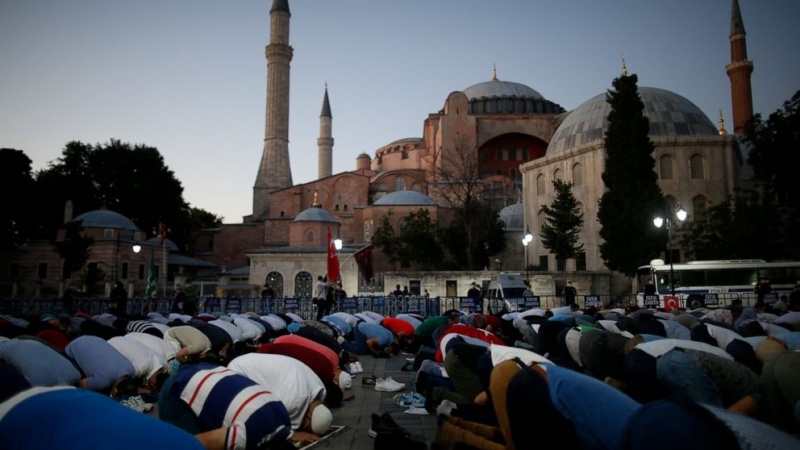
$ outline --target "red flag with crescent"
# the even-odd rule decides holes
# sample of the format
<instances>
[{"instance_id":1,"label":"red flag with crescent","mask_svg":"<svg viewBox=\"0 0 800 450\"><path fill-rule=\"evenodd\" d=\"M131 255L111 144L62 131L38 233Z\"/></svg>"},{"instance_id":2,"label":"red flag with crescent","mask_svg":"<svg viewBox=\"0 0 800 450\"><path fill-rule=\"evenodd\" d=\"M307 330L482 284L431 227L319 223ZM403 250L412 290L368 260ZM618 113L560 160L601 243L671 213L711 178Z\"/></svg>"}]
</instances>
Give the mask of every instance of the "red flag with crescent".
<instances>
[{"instance_id":1,"label":"red flag with crescent","mask_svg":"<svg viewBox=\"0 0 800 450\"><path fill-rule=\"evenodd\" d=\"M339 276L340 268L337 249L336 249L331 233L330 228L328 228L327 237L328 246L327 249L327 269L328 281L334 283L338 282Z\"/></svg>"}]
</instances>

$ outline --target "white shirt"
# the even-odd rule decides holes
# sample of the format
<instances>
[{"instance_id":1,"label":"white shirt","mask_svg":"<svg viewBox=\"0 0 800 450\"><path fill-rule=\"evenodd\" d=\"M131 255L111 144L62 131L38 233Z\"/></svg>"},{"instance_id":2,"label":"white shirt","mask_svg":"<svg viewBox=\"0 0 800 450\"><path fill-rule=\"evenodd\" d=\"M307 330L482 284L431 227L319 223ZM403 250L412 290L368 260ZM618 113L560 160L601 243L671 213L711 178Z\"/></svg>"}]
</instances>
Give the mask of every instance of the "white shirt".
<instances>
[{"instance_id":1,"label":"white shirt","mask_svg":"<svg viewBox=\"0 0 800 450\"><path fill-rule=\"evenodd\" d=\"M285 329L287 325L285 321L278 316L270 315L264 315L266 316L261 316L261 320L267 322L274 330L278 330Z\"/></svg>"},{"instance_id":2,"label":"white shirt","mask_svg":"<svg viewBox=\"0 0 800 450\"><path fill-rule=\"evenodd\" d=\"M797 326L800 325L800 311L789 311L779 316L773 323L780 324L788 324Z\"/></svg>"},{"instance_id":3,"label":"white shirt","mask_svg":"<svg viewBox=\"0 0 800 450\"><path fill-rule=\"evenodd\" d=\"M233 342L236 343L244 340L242 330L232 323L221 319L217 319L208 322L208 323L221 328L229 334Z\"/></svg>"},{"instance_id":4,"label":"white shirt","mask_svg":"<svg viewBox=\"0 0 800 450\"><path fill-rule=\"evenodd\" d=\"M253 321L248 318L237 317L233 317L234 325L240 329L244 340L253 340L259 338L263 333L257 325Z\"/></svg>"},{"instance_id":5,"label":"white shirt","mask_svg":"<svg viewBox=\"0 0 800 450\"><path fill-rule=\"evenodd\" d=\"M134 368L136 377L141 377L148 379L158 371L167 367L167 361L163 356L147 347L136 340L125 336L117 336L108 340L109 344L122 354L130 361Z\"/></svg>"},{"instance_id":6,"label":"white shirt","mask_svg":"<svg viewBox=\"0 0 800 450\"><path fill-rule=\"evenodd\" d=\"M165 361L169 361L175 357L175 350L172 345L163 338L159 338L153 335L146 333L132 332L125 335L126 338L132 339L142 344L164 357Z\"/></svg>"},{"instance_id":7,"label":"white shirt","mask_svg":"<svg viewBox=\"0 0 800 450\"><path fill-rule=\"evenodd\" d=\"M354 315L343 312L335 312L330 315L338 317L345 321L353 327L355 327L358 322L358 318Z\"/></svg>"},{"instance_id":8,"label":"white shirt","mask_svg":"<svg viewBox=\"0 0 800 450\"><path fill-rule=\"evenodd\" d=\"M291 425L293 430L298 430L301 426L308 407L313 400L323 401L326 393L323 383L315 373L301 361L284 355L249 353L235 358L228 364L228 368L251 379L277 396L286 407L291 418Z\"/></svg>"},{"instance_id":9,"label":"white shirt","mask_svg":"<svg viewBox=\"0 0 800 450\"><path fill-rule=\"evenodd\" d=\"M703 351L719 356L732 361L733 357L725 351L718 347L698 341L691 341L675 339L659 339L652 341L638 344L635 348L657 358L662 356L669 351L675 348L682 348Z\"/></svg>"},{"instance_id":10,"label":"white shirt","mask_svg":"<svg viewBox=\"0 0 800 450\"><path fill-rule=\"evenodd\" d=\"M543 363L553 363L543 356L531 351L525 349L514 347L498 345L493 344L489 348L491 354L493 366L496 366L502 362L516 358L518 358L526 364L531 364L532 362Z\"/></svg>"},{"instance_id":11,"label":"white shirt","mask_svg":"<svg viewBox=\"0 0 800 450\"><path fill-rule=\"evenodd\" d=\"M728 329L711 324L706 323L705 325L708 331L709 335L717 341L717 345L722 349L726 349L731 342L736 339L742 339L742 336L736 332Z\"/></svg>"}]
</instances>

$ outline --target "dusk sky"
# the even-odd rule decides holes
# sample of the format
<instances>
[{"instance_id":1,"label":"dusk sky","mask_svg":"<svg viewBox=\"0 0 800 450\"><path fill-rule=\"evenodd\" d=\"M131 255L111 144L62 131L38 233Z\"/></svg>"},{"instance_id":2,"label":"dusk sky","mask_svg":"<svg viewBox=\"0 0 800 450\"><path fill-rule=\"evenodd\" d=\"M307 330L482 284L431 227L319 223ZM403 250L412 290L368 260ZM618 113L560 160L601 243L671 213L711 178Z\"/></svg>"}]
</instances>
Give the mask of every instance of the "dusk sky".
<instances>
[{"instance_id":1,"label":"dusk sky","mask_svg":"<svg viewBox=\"0 0 800 450\"><path fill-rule=\"evenodd\" d=\"M424 119L442 108L448 94L491 79L494 63L500 80L525 84L569 111L612 86L624 55L629 72L639 75L639 85L668 89L693 101L715 125L721 108L729 131L732 127L730 85L724 66L730 62L729 40L731 0L434 0L290 0L291 27L290 156L294 184L316 179L319 117L327 82L333 118L333 173L354 170L356 157L364 152L374 157L377 148L402 138L421 137ZM271 0L206 1L202 0L0 0L0 147L23 150L38 171L60 157L66 142L106 143L111 139L157 147L183 187L186 202L236 223L252 211L252 190L263 147L266 94L265 47L268 43ZM755 65L752 81L755 112L768 116L800 89L800 0L739 0L747 35L748 55Z\"/></svg>"}]
</instances>

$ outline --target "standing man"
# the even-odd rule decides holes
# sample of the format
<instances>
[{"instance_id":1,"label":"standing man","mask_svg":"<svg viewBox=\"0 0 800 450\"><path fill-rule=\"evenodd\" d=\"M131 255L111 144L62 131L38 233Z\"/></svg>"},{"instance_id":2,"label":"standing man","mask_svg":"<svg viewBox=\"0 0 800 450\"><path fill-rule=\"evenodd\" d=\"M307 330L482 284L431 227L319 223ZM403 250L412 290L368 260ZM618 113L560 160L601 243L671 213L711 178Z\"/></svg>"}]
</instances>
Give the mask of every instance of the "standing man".
<instances>
[{"instance_id":1,"label":"standing man","mask_svg":"<svg viewBox=\"0 0 800 450\"><path fill-rule=\"evenodd\" d=\"M117 317L124 317L127 313L127 304L128 296L122 282L116 280L115 286L111 291L109 297L109 311Z\"/></svg>"},{"instance_id":2,"label":"standing man","mask_svg":"<svg viewBox=\"0 0 800 450\"><path fill-rule=\"evenodd\" d=\"M575 304L577 293L576 288L572 285L572 281L568 281L567 284L563 290L563 294L565 299L565 306L569 306Z\"/></svg>"},{"instance_id":3,"label":"standing man","mask_svg":"<svg viewBox=\"0 0 800 450\"><path fill-rule=\"evenodd\" d=\"M186 280L186 285L184 289L184 302L183 313L187 315L194 316L197 314L197 308L199 291L197 286L193 285L193 280L190 278Z\"/></svg>"},{"instance_id":4,"label":"standing man","mask_svg":"<svg viewBox=\"0 0 800 450\"><path fill-rule=\"evenodd\" d=\"M316 320L320 321L324 314L324 306L327 300L327 284L323 276L318 276L318 278L315 290L315 298L314 302L317 308L316 316Z\"/></svg>"}]
</instances>

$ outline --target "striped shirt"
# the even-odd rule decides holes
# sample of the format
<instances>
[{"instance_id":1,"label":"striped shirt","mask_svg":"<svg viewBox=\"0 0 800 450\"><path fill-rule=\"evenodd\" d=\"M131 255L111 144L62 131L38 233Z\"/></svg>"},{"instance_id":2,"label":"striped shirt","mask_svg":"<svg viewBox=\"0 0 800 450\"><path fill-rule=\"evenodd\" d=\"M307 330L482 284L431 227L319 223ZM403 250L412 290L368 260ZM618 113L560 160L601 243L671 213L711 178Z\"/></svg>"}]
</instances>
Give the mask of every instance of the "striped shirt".
<instances>
[{"instance_id":1,"label":"striped shirt","mask_svg":"<svg viewBox=\"0 0 800 450\"><path fill-rule=\"evenodd\" d=\"M292 435L290 417L283 403L274 395L263 387L246 377L224 367L217 367L206 364L183 365L175 376L170 392L179 395L180 399L187 404L205 427L210 430L227 426L226 449L255 449L267 442L285 440Z\"/></svg>"}]
</instances>

